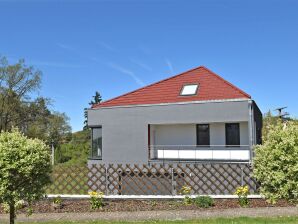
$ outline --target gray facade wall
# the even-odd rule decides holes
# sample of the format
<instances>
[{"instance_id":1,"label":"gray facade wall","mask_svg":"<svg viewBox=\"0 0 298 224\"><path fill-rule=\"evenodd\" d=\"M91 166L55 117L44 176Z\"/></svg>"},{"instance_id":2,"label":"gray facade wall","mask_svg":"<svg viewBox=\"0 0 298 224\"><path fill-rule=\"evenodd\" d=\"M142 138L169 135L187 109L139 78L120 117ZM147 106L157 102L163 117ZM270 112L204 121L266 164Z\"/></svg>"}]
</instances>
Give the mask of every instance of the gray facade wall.
<instances>
[{"instance_id":1,"label":"gray facade wall","mask_svg":"<svg viewBox=\"0 0 298 224\"><path fill-rule=\"evenodd\" d=\"M249 122L249 100L240 100L238 101L230 101L199 103L177 104L143 106L125 107L116 107L95 109L88 111L88 125L91 127L101 125L103 133L102 161L94 161L90 160L88 164L97 163L148 163L148 124L192 124L196 123L233 122Z\"/></svg>"}]
</instances>

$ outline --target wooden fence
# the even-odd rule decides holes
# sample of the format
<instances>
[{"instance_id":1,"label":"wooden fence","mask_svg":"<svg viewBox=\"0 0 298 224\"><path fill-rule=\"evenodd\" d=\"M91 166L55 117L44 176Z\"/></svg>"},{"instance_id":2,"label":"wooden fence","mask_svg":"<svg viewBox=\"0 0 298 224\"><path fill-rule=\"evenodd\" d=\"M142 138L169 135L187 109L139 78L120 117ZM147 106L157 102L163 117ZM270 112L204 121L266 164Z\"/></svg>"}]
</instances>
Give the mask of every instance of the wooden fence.
<instances>
[{"instance_id":1,"label":"wooden fence","mask_svg":"<svg viewBox=\"0 0 298 224\"><path fill-rule=\"evenodd\" d=\"M238 186L249 185L251 195L257 193L258 185L256 181L251 177L252 170L248 164L226 164L220 163L216 164L212 163L206 164L186 164L182 163L173 165L159 164L134 164L114 164L104 165L76 166L64 168L55 168L52 177L52 184L47 188L47 193L52 194L86 194L90 191L100 191L108 195L178 195L182 186L186 185L191 187L192 191L191 194L226 195L233 194Z\"/></svg>"}]
</instances>

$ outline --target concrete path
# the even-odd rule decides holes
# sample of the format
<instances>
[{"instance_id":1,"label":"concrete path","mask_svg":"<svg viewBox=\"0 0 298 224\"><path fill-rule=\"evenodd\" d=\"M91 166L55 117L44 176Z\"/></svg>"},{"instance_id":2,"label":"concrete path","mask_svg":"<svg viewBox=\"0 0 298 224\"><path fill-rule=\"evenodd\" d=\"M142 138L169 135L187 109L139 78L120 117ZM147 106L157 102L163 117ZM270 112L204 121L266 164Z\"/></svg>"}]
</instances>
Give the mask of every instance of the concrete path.
<instances>
[{"instance_id":1,"label":"concrete path","mask_svg":"<svg viewBox=\"0 0 298 224\"><path fill-rule=\"evenodd\" d=\"M198 210L158 211L147 211L125 212L103 212L81 213L44 213L34 214L28 218L23 214L17 216L17 221L22 222L34 222L57 221L71 221L106 220L133 221L150 220L182 220L211 218L222 217L239 217L243 216L250 217L268 217L289 216L293 216L297 217L298 222L298 207L269 207L267 208L245 208L213 210L214 209ZM8 219L8 215L0 215L0 223L7 223Z\"/></svg>"}]
</instances>

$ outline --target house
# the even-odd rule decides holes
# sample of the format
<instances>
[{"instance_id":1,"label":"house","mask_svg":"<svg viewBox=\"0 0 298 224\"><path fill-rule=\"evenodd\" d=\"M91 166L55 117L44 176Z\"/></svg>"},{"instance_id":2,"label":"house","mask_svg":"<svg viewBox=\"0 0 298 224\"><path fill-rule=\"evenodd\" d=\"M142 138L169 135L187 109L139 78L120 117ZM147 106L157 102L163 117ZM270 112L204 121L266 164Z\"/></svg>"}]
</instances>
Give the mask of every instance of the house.
<instances>
[{"instance_id":1,"label":"house","mask_svg":"<svg viewBox=\"0 0 298 224\"><path fill-rule=\"evenodd\" d=\"M205 67L199 67L106 101L94 106L88 110L88 124L92 131L92 149L90 155L89 164L138 164L212 162L239 163L251 163L253 156L253 145L261 143L262 115L257 105L249 95L210 70Z\"/></svg>"}]
</instances>

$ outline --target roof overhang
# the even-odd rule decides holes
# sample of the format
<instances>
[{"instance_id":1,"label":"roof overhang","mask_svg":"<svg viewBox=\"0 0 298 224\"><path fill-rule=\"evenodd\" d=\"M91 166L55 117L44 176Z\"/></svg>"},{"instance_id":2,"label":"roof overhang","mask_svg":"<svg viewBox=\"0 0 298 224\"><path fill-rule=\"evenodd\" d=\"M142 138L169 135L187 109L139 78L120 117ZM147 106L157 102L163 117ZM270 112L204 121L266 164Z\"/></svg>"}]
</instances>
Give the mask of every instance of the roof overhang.
<instances>
[{"instance_id":1,"label":"roof overhang","mask_svg":"<svg viewBox=\"0 0 298 224\"><path fill-rule=\"evenodd\" d=\"M215 100L197 101L178 102L172 103L167 103L151 104L147 104L131 105L113 106L108 107L108 106L101 107L95 108L90 108L87 110L95 110L108 109L121 108L125 108L144 107L161 106L176 105L180 105L193 104L197 104L214 103L233 102L252 101L252 99L246 98L239 98L235 99L229 99Z\"/></svg>"}]
</instances>

